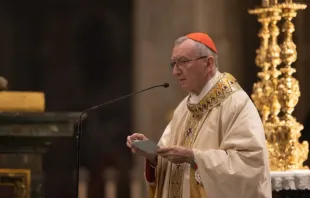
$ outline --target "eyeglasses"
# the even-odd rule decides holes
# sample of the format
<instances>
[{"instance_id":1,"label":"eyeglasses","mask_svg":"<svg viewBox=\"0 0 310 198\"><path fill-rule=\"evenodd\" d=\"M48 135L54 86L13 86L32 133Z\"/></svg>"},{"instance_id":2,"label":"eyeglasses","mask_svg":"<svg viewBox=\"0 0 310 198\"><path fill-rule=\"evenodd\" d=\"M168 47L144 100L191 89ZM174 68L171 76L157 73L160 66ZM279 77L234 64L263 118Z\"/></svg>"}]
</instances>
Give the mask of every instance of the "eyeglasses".
<instances>
[{"instance_id":1,"label":"eyeglasses","mask_svg":"<svg viewBox=\"0 0 310 198\"><path fill-rule=\"evenodd\" d=\"M207 57L209 56L200 56L202 57L192 58L194 59L182 60L178 60L171 62L170 63L170 67L173 68L175 67L173 66L177 66L179 69L183 70L186 66L188 62L189 63L191 61L202 59Z\"/></svg>"}]
</instances>

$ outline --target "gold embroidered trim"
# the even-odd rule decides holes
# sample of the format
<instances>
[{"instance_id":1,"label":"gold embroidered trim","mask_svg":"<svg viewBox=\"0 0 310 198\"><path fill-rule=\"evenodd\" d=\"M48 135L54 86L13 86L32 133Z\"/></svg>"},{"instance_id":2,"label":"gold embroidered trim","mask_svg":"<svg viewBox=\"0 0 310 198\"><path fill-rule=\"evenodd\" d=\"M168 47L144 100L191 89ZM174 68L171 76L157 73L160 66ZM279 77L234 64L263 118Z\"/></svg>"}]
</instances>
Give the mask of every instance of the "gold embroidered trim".
<instances>
[{"instance_id":1,"label":"gold embroidered trim","mask_svg":"<svg viewBox=\"0 0 310 198\"><path fill-rule=\"evenodd\" d=\"M223 76L216 84L201 101L197 104L189 104L187 101L187 107L190 112L190 114L186 119L185 129L182 136L180 136L184 139L180 142L174 142L178 145L190 148L192 147L207 116L208 112L213 108L222 102L233 93L241 88L236 79L231 75L226 72ZM183 180L186 164L172 164L171 170L171 174L169 194L169 198L181 198L182 194Z\"/></svg>"},{"instance_id":2,"label":"gold embroidered trim","mask_svg":"<svg viewBox=\"0 0 310 198\"><path fill-rule=\"evenodd\" d=\"M194 114L199 115L211 110L213 107L219 104L235 91L242 89L235 78L230 74L225 72L223 76L216 84L201 101L197 104L189 104L190 96L188 99L187 106L189 110L190 111Z\"/></svg>"}]
</instances>

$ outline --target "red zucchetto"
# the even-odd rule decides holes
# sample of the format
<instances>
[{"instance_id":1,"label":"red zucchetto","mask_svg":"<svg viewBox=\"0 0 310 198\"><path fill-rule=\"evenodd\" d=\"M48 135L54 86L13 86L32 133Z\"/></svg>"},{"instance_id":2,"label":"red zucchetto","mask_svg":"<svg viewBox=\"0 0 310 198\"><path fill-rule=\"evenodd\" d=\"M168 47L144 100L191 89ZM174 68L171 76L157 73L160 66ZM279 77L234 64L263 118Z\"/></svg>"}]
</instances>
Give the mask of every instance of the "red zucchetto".
<instances>
[{"instance_id":1,"label":"red zucchetto","mask_svg":"<svg viewBox=\"0 0 310 198\"><path fill-rule=\"evenodd\" d=\"M209 36L208 34L198 32L196 33L191 33L185 36L191 39L201 43L205 45L210 48L213 52L217 53L217 50L215 45L213 41Z\"/></svg>"}]
</instances>

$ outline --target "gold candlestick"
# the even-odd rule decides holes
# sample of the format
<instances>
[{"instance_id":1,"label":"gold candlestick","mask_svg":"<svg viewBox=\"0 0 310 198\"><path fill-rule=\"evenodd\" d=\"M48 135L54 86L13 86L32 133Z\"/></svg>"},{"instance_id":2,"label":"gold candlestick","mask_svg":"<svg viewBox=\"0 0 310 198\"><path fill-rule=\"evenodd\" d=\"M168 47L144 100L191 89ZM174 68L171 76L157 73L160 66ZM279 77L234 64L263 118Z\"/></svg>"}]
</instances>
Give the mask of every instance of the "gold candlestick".
<instances>
[{"instance_id":1,"label":"gold candlestick","mask_svg":"<svg viewBox=\"0 0 310 198\"><path fill-rule=\"evenodd\" d=\"M299 4L287 3L280 4L276 6L282 10L282 16L284 19L284 23L282 29L283 34L284 32L284 40L281 46L281 58L285 66L280 69L283 74L284 75L280 78L278 87L279 93L279 100L281 104L283 115L281 118L281 122L278 130L282 133L282 137L279 141L283 142L284 146L282 150L286 151L282 155L285 160L286 158L285 166L281 168L283 168L286 170L307 169L308 167L303 167L303 162L307 159L308 155L308 142L304 141L301 145L298 140L301 135L300 131L304 128L292 115L292 114L300 96L299 83L297 79L291 75L296 72L296 69L291 66L297 59L297 55L296 46L293 41L292 36L295 29L292 19L297 16L297 10L304 9L308 6L303 4Z\"/></svg>"},{"instance_id":2,"label":"gold candlestick","mask_svg":"<svg viewBox=\"0 0 310 198\"><path fill-rule=\"evenodd\" d=\"M256 14L258 17L258 21L263 25L258 35L261 41L259 49L256 50L257 55L255 61L256 65L262 69L258 74L260 81L254 84L252 98L262 118L265 130L266 139L269 155L270 170L275 171L280 171L302 169L307 169L302 164L307 159L308 153L308 143L304 141L301 145L298 141L303 126L291 115L298 101L300 94L298 81L291 75L297 70L292 67L292 63L296 61L297 57L296 46L293 41L292 35L295 30L292 20L297 15L296 11L300 9L305 9L307 5L291 3L292 1L286 0L285 3L280 4L276 1L270 1L271 6L249 10L249 14ZM280 33L277 23L281 20L282 17L284 20L282 31L284 35L284 40L280 47L278 44L278 37ZM282 61L284 66L278 69Z\"/></svg>"},{"instance_id":3,"label":"gold candlestick","mask_svg":"<svg viewBox=\"0 0 310 198\"><path fill-rule=\"evenodd\" d=\"M278 121L278 115L281 109L277 94L278 77L281 73L277 68L281 63L280 53L281 51L280 47L278 44L278 37L280 33L277 23L281 20L281 15L280 17L281 10L276 7L272 7L271 9L270 7L270 25L269 29L270 33L270 40L268 49L267 53L267 57L270 61L270 71L269 69L270 76L270 80L272 84L273 87L271 108L269 121L273 123L279 122Z\"/></svg>"},{"instance_id":4,"label":"gold candlestick","mask_svg":"<svg viewBox=\"0 0 310 198\"><path fill-rule=\"evenodd\" d=\"M270 36L269 29L270 20L269 15L269 8L256 8L258 9L249 10L249 14L254 14L258 16L258 20L261 24L261 28L258 34L260 38L260 47L256 51L256 57L255 61L256 65L263 70L256 75L260 78L260 81L254 84L253 89L253 93L251 96L254 102L254 103L262 117L262 121L265 122L270 114L269 100L271 92L271 85L269 80L270 76L268 71L270 64L267 58L267 53L269 40Z\"/></svg>"},{"instance_id":5,"label":"gold candlestick","mask_svg":"<svg viewBox=\"0 0 310 198\"><path fill-rule=\"evenodd\" d=\"M270 66L269 70L271 87L271 93L269 97L269 103L266 105L270 105L270 114L268 118L264 124L267 141L267 146L269 150L270 166L272 170L275 166L279 165L281 168L285 163L285 159L281 158L281 152L277 152L282 148L282 144L277 141L279 132L279 124L280 120L278 116L280 112L281 108L278 97L278 92L277 88L278 84L278 77L281 73L277 67L281 64L281 60L280 55L281 49L278 43L278 37L280 33L277 23L281 20L280 14L282 10L274 6L268 9L270 9L269 15L270 19L270 24L269 28L270 34L270 40L267 54L267 58L270 62Z\"/></svg>"}]
</instances>

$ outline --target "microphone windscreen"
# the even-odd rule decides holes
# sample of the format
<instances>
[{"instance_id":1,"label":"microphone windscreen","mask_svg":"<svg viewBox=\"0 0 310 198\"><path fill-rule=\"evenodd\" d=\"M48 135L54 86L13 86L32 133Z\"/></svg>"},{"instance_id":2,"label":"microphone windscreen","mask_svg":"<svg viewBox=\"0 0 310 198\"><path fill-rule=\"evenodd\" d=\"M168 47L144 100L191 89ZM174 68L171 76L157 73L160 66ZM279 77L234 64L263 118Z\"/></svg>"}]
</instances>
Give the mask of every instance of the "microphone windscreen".
<instances>
[{"instance_id":1,"label":"microphone windscreen","mask_svg":"<svg viewBox=\"0 0 310 198\"><path fill-rule=\"evenodd\" d=\"M169 83L164 83L163 87L164 86L166 88L170 87L169 86Z\"/></svg>"}]
</instances>

